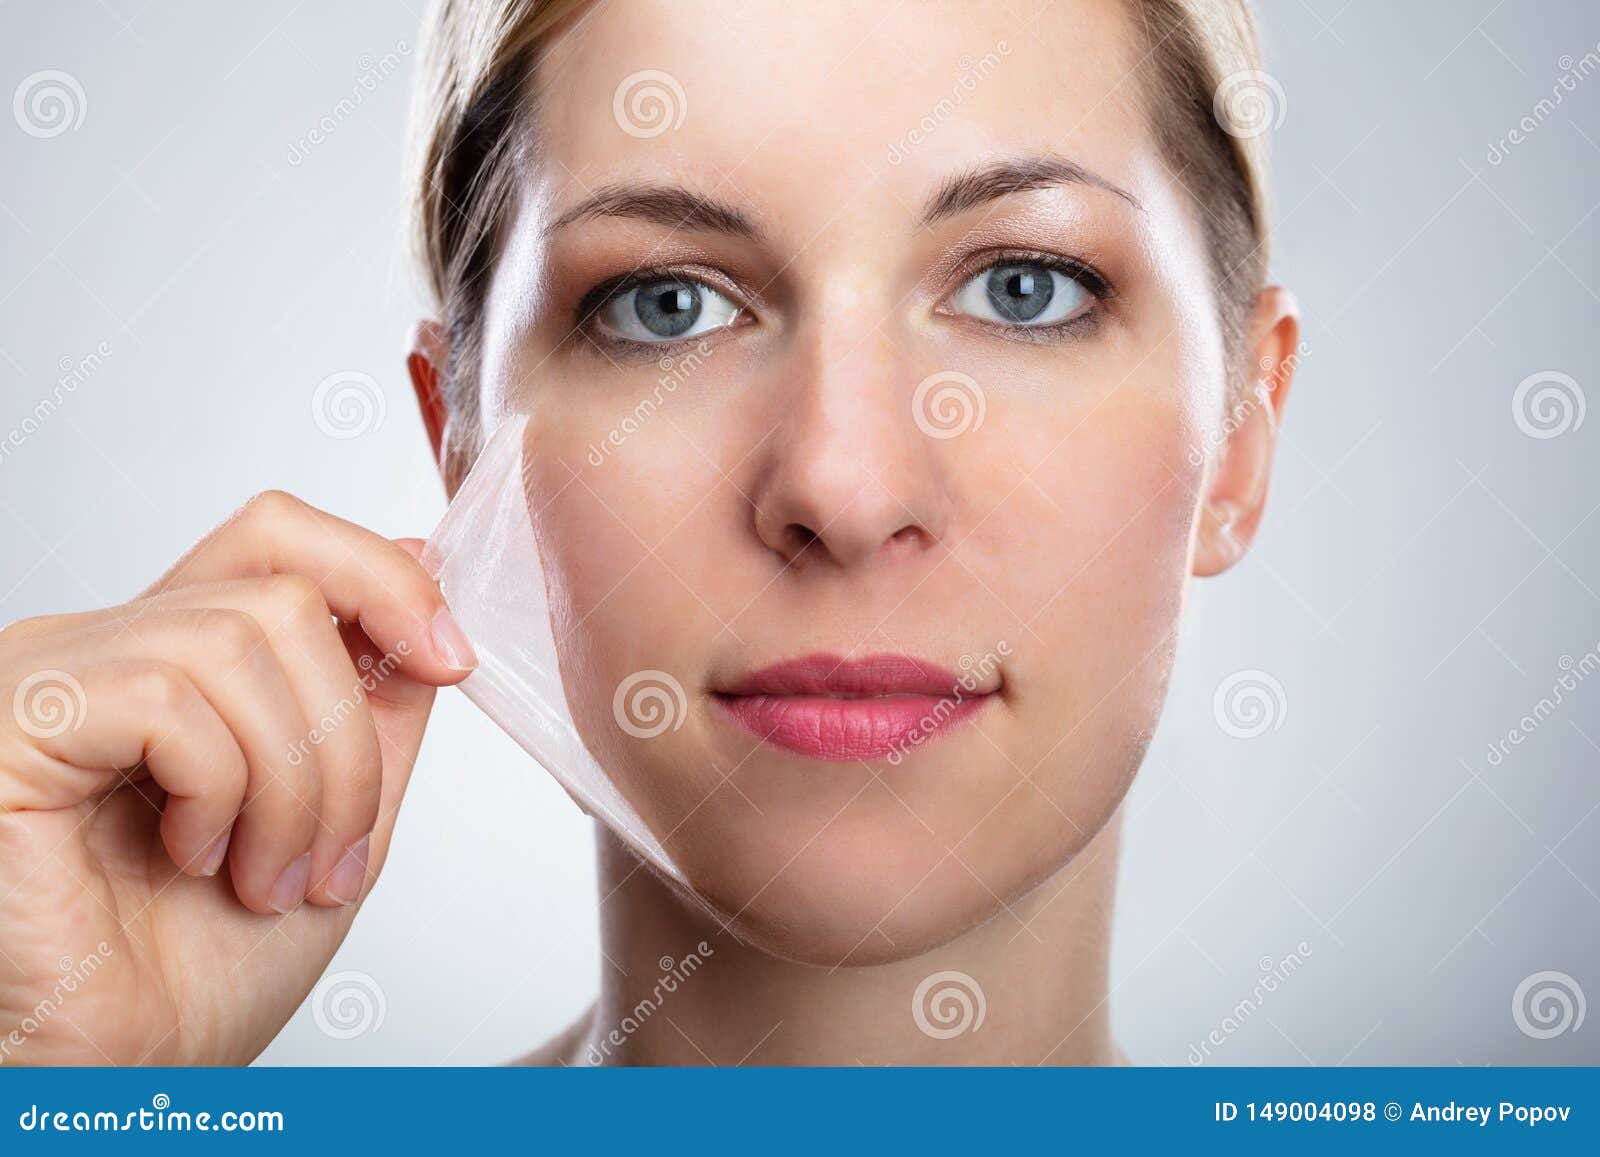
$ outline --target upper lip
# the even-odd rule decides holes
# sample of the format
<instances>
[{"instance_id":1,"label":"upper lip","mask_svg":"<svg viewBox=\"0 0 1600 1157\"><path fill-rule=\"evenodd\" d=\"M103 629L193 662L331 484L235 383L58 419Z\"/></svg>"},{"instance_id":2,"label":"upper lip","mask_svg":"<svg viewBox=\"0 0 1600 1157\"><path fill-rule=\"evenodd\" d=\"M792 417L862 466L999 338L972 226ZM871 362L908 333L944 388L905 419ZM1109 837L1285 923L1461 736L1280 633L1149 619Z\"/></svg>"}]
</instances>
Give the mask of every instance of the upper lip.
<instances>
[{"instance_id":1,"label":"upper lip","mask_svg":"<svg viewBox=\"0 0 1600 1157\"><path fill-rule=\"evenodd\" d=\"M744 675L718 690L723 694L734 696L780 695L867 698L896 695L949 696L956 694L979 696L998 690L998 673L982 680L967 676L968 688L960 674L937 664L899 654L887 653L850 659L837 655L818 653L776 663Z\"/></svg>"}]
</instances>

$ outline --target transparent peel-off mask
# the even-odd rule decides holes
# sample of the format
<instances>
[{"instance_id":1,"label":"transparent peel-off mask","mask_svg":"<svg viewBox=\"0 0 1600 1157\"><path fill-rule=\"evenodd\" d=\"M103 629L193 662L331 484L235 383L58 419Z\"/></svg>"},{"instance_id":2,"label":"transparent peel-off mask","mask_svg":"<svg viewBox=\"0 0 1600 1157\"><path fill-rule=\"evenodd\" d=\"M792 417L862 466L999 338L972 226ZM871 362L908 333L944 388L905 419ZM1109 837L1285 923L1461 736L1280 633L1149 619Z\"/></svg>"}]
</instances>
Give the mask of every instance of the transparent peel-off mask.
<instances>
[{"instance_id":1,"label":"transparent peel-off mask","mask_svg":"<svg viewBox=\"0 0 1600 1157\"><path fill-rule=\"evenodd\" d=\"M460 686L467 696L553 776L588 814L608 827L647 864L702 902L660 841L585 746L574 723L559 670L546 569L542 564L529 503L529 474L524 455L526 416L509 417L490 439L423 550L423 564L438 581L452 613L470 639L481 663Z\"/></svg>"}]
</instances>

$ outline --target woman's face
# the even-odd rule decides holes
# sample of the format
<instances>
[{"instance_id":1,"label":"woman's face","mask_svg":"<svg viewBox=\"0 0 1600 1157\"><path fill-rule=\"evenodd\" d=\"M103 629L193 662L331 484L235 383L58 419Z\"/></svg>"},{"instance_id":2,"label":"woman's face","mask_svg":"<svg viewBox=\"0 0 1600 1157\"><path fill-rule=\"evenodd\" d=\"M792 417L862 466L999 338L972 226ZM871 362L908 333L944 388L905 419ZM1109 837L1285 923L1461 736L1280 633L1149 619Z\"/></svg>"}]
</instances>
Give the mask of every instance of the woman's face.
<instances>
[{"instance_id":1,"label":"woman's face","mask_svg":"<svg viewBox=\"0 0 1600 1157\"><path fill-rule=\"evenodd\" d=\"M1161 708L1187 578L1193 569L1207 467L1196 452L1225 406L1224 354L1198 213L1158 150L1131 70L1142 53L1120 2L1056 2L1031 10L973 4L704 6L641 2L590 7L556 37L540 67L532 168L489 289L483 367L485 413L529 412L530 496L553 586L568 698L587 742L686 873L758 945L825 965L899 958L954 937L1060 868L1109 822L1135 773ZM665 685L672 726L650 726L641 700Z\"/></svg>"}]
</instances>

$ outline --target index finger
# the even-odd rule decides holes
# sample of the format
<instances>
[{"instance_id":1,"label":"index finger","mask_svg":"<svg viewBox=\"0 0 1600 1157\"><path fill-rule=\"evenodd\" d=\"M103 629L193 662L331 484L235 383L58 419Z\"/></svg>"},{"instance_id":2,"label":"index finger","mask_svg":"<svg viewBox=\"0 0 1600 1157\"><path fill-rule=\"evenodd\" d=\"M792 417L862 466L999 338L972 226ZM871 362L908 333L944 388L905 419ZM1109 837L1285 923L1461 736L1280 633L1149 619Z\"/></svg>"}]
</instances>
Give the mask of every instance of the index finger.
<instances>
[{"instance_id":1,"label":"index finger","mask_svg":"<svg viewBox=\"0 0 1600 1157\"><path fill-rule=\"evenodd\" d=\"M318 509L285 492L269 491L260 494L188 552L145 593L156 594L190 585L280 574L296 574L313 581L335 617L358 625L384 653L394 655L405 674L425 683L442 686L459 682L476 666L477 658L464 633L449 612L438 586L410 551L372 531Z\"/></svg>"}]
</instances>

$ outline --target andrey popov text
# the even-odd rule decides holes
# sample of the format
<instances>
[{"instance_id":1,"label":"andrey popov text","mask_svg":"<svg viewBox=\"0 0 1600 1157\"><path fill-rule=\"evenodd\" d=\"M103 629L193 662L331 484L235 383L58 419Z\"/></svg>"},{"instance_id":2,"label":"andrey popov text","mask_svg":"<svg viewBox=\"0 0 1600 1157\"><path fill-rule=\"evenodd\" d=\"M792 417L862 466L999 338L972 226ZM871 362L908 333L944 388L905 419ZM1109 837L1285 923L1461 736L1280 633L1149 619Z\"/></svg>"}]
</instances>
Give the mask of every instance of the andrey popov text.
<instances>
[{"instance_id":1,"label":"andrey popov text","mask_svg":"<svg viewBox=\"0 0 1600 1157\"><path fill-rule=\"evenodd\" d=\"M1213 1109L1217 1122L1372 1122L1381 1117L1390 1123L1460 1124L1483 1127L1493 1123L1517 1124L1527 1126L1569 1122L1571 1105L1527 1105L1504 1101L1493 1104L1478 1105L1449 1102L1440 1104L1412 1103L1409 1109L1392 1100L1380 1107L1373 1101L1282 1101L1237 1103L1219 1100Z\"/></svg>"}]
</instances>

